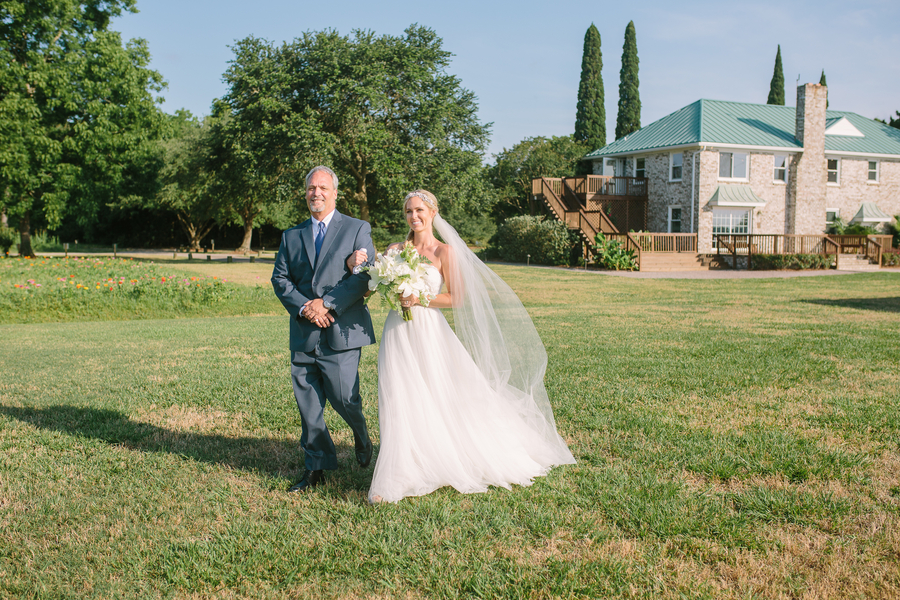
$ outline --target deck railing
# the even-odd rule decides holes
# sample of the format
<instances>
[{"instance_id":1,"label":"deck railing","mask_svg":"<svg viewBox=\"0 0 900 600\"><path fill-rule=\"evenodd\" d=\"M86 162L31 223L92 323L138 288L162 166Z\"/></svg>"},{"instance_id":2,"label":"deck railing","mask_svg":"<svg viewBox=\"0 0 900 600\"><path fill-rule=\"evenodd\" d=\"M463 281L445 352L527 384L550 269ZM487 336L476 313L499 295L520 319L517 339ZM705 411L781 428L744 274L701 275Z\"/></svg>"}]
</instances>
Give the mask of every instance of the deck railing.
<instances>
[{"instance_id":1,"label":"deck railing","mask_svg":"<svg viewBox=\"0 0 900 600\"><path fill-rule=\"evenodd\" d=\"M583 177L564 178L576 193L589 199L595 196L624 196L647 197L647 178L615 176L588 175Z\"/></svg>"},{"instance_id":2,"label":"deck railing","mask_svg":"<svg viewBox=\"0 0 900 600\"><path fill-rule=\"evenodd\" d=\"M758 234L715 234L714 239L717 254L731 254L736 265L737 256L747 256L748 269L752 267L752 255L767 254L807 254L834 255L836 264L839 259L841 245L833 239L825 235Z\"/></svg>"},{"instance_id":3,"label":"deck railing","mask_svg":"<svg viewBox=\"0 0 900 600\"><path fill-rule=\"evenodd\" d=\"M653 252L676 253L682 252L697 253L697 235L692 233L631 233L631 235L639 245L643 252Z\"/></svg>"}]
</instances>

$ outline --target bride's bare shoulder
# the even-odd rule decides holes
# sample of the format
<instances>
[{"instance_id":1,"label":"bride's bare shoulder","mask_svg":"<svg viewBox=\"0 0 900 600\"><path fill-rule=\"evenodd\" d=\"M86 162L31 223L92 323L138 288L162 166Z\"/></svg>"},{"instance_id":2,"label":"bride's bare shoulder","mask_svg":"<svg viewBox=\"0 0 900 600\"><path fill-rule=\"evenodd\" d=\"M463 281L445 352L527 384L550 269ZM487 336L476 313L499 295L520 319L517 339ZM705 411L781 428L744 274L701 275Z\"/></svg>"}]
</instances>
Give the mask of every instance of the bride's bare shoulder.
<instances>
[{"instance_id":1,"label":"bride's bare shoulder","mask_svg":"<svg viewBox=\"0 0 900 600\"><path fill-rule=\"evenodd\" d=\"M435 257L442 260L448 257L452 257L453 253L453 249L447 244L443 243L439 243L434 251Z\"/></svg>"}]
</instances>

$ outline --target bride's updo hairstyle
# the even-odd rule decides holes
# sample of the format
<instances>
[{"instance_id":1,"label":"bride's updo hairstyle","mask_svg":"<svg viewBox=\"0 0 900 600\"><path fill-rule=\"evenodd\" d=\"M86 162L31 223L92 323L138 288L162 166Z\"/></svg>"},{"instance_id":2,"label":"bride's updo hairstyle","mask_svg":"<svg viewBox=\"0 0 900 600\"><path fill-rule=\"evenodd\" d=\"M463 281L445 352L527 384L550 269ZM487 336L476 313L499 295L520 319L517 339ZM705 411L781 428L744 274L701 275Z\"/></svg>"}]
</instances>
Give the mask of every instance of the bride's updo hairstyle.
<instances>
[{"instance_id":1,"label":"bride's updo hairstyle","mask_svg":"<svg viewBox=\"0 0 900 600\"><path fill-rule=\"evenodd\" d=\"M423 189L416 189L405 196L403 204L405 210L406 205L410 199L417 197L423 201L428 206L437 213L439 212L437 199L433 193ZM406 239L408 241L412 241L414 237L414 232L410 230Z\"/></svg>"}]
</instances>

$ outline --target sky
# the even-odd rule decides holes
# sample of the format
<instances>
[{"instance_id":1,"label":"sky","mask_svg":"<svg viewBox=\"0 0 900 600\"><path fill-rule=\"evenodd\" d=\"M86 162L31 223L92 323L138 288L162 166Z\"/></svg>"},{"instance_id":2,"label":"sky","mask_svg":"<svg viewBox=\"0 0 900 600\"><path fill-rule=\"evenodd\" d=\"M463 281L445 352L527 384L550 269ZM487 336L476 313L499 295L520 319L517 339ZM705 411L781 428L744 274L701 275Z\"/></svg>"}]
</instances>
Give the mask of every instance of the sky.
<instances>
[{"instance_id":1,"label":"sky","mask_svg":"<svg viewBox=\"0 0 900 600\"><path fill-rule=\"evenodd\" d=\"M781 44L787 105L796 106L796 84L817 83L824 68L829 86L830 109L855 112L865 117L886 119L900 108L900 2L893 0L830 1L674 2L533 1L344 1L318 2L275 0L138 0L138 13L117 17L110 26L127 38L147 39L152 57L151 68L160 72L168 83L162 108L170 114L183 107L198 116L208 115L212 101L227 92L221 78L234 54L229 46L251 35L278 44L298 38L303 32L333 29L346 36L356 29L398 36L413 22L431 28L443 39L443 48L454 55L448 71L477 96L481 123L492 123L486 162L493 162L494 155L528 137L569 135L573 132L585 31L593 23L601 34L608 143L614 140L622 50L626 25L633 19L637 32L642 126L653 122L701 98L765 104L768 94L777 47Z\"/></svg>"}]
</instances>

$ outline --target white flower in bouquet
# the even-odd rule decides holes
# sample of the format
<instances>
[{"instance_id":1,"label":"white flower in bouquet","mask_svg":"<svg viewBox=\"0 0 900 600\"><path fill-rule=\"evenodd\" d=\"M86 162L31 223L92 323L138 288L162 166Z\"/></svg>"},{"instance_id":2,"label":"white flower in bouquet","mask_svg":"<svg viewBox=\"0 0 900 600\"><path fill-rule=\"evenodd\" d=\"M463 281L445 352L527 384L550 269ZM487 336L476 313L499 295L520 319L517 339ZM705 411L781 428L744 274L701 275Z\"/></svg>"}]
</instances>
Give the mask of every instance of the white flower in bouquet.
<instances>
[{"instance_id":1,"label":"white flower in bouquet","mask_svg":"<svg viewBox=\"0 0 900 600\"><path fill-rule=\"evenodd\" d=\"M401 313L405 321L412 320L412 314L408 307L401 307L397 296L415 296L422 306L427 306L434 297L428 290L425 276L427 260L419 254L411 243L407 242L402 248L390 248L386 253L377 255L373 265L365 268L370 276L369 289L376 292L386 300L391 308Z\"/></svg>"}]
</instances>

